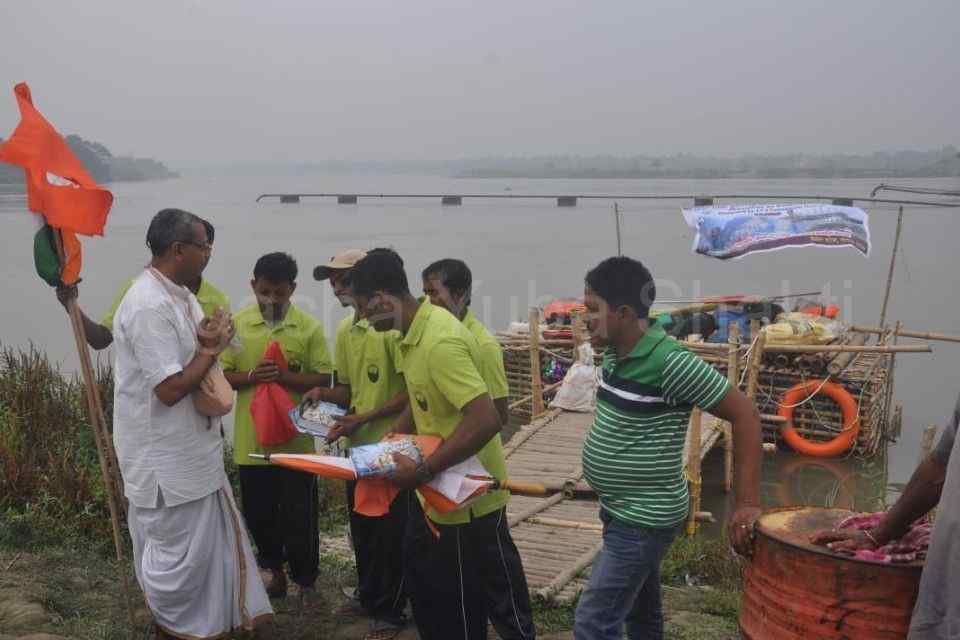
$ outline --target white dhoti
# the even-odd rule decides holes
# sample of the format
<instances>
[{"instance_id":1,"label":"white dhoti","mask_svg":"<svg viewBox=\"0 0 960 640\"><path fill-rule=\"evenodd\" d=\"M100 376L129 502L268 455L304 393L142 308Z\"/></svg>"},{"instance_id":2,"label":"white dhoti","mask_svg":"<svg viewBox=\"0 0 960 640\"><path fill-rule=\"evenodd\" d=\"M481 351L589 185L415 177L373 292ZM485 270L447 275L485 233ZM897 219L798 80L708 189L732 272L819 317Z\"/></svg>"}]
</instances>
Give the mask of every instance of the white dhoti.
<instances>
[{"instance_id":1,"label":"white dhoti","mask_svg":"<svg viewBox=\"0 0 960 640\"><path fill-rule=\"evenodd\" d=\"M132 540L136 575L157 624L168 634L189 640L218 638L235 630L252 629L258 622L271 616L273 611L263 585L241 517L233 499L231 489L225 477L223 487L204 498L173 507L163 506L161 495L158 508L138 508L131 503L129 507L129 527Z\"/></svg>"}]
</instances>

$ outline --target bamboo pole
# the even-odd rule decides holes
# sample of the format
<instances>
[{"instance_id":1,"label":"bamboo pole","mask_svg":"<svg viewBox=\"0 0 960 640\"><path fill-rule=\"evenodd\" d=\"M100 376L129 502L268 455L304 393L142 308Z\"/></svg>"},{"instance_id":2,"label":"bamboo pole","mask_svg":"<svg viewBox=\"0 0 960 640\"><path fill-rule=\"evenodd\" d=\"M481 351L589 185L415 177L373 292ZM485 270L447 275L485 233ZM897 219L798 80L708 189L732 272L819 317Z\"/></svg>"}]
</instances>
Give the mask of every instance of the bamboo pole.
<instances>
[{"instance_id":1,"label":"bamboo pole","mask_svg":"<svg viewBox=\"0 0 960 640\"><path fill-rule=\"evenodd\" d=\"M66 305L74 336L80 362L85 396L97 450L102 479L106 493L120 581L121 597L132 629L136 626L130 599L130 583L123 560L124 556L120 530L120 518L125 516L125 505L121 488L119 465L106 422L105 415L88 347L86 334L81 313L76 298L69 298ZM61 230L56 230L54 234L54 243L60 264L65 265L66 259Z\"/></svg>"},{"instance_id":2,"label":"bamboo pole","mask_svg":"<svg viewBox=\"0 0 960 640\"><path fill-rule=\"evenodd\" d=\"M728 381L733 389L737 389L739 381L739 325L735 322L730 322L728 329L728 356L727 369ZM724 490L728 493L732 490L733 482L733 452L732 425L728 422L724 422Z\"/></svg>"},{"instance_id":3,"label":"bamboo pole","mask_svg":"<svg viewBox=\"0 0 960 640\"><path fill-rule=\"evenodd\" d=\"M582 571L593 562L602 549L603 545L602 540L576 559L573 565L562 573L558 575L546 586L538 590L537 594L546 599L552 598L554 594L561 590Z\"/></svg>"},{"instance_id":4,"label":"bamboo pole","mask_svg":"<svg viewBox=\"0 0 960 640\"><path fill-rule=\"evenodd\" d=\"M748 373L746 393L747 397L753 402L755 401L756 393L759 379L760 367L765 346L766 335L761 332L752 332L755 321L751 323L752 336L755 340L752 348L750 360L748 367Z\"/></svg>"},{"instance_id":5,"label":"bamboo pole","mask_svg":"<svg viewBox=\"0 0 960 640\"><path fill-rule=\"evenodd\" d=\"M881 310L879 323L881 327L885 326L885 322L888 304L891 292L895 268L896 258L901 236L903 217L903 206L901 205L898 213L897 224L886 285Z\"/></svg>"},{"instance_id":6,"label":"bamboo pole","mask_svg":"<svg viewBox=\"0 0 960 640\"><path fill-rule=\"evenodd\" d=\"M688 435L689 439L687 462L687 474L690 487L689 512L686 527L687 536L695 535L697 528L695 516L700 506L702 480L701 475L701 456L702 412L698 407L694 407L691 413Z\"/></svg>"},{"instance_id":7,"label":"bamboo pole","mask_svg":"<svg viewBox=\"0 0 960 640\"><path fill-rule=\"evenodd\" d=\"M549 517L545 516L534 515L527 518L525 521L532 524L539 524L547 526L569 529L575 529L599 532L603 532L603 525L595 522L586 522Z\"/></svg>"},{"instance_id":8,"label":"bamboo pole","mask_svg":"<svg viewBox=\"0 0 960 640\"><path fill-rule=\"evenodd\" d=\"M529 394L508 405L508 410L513 410L531 402L534 394ZM553 391L557 389L562 385L562 381L559 381L542 388L542 393L545 394Z\"/></svg>"},{"instance_id":9,"label":"bamboo pole","mask_svg":"<svg viewBox=\"0 0 960 640\"><path fill-rule=\"evenodd\" d=\"M518 524L562 501L566 498L562 492L559 492L545 499L541 502L526 509L508 518L508 527L512 528Z\"/></svg>"},{"instance_id":10,"label":"bamboo pole","mask_svg":"<svg viewBox=\"0 0 960 640\"><path fill-rule=\"evenodd\" d=\"M84 387L84 391L98 455L103 483L106 490L115 547L116 559L121 563L124 557L120 531L120 519L123 508L119 486L115 474L119 476L119 468L106 425L106 421L90 355L81 314L75 297L67 301L67 308L79 356ZM66 262L61 233L58 229L54 235L56 249L61 265Z\"/></svg>"},{"instance_id":11,"label":"bamboo pole","mask_svg":"<svg viewBox=\"0 0 960 640\"><path fill-rule=\"evenodd\" d=\"M583 316L582 312L578 309L571 310L571 321L573 345L573 357L575 362L581 345L587 341L585 334L586 333Z\"/></svg>"},{"instance_id":12,"label":"bamboo pole","mask_svg":"<svg viewBox=\"0 0 960 640\"><path fill-rule=\"evenodd\" d=\"M533 416L538 416L544 411L543 394L539 348L539 340L540 336L539 327L540 314L538 308L531 308L528 315L529 327L530 371L532 388L531 389L532 396L531 409Z\"/></svg>"},{"instance_id":13,"label":"bamboo pole","mask_svg":"<svg viewBox=\"0 0 960 640\"><path fill-rule=\"evenodd\" d=\"M938 428L936 424L930 424L924 431L921 438L920 453L918 463L919 464L923 462L929 457L934 445L935 436Z\"/></svg>"},{"instance_id":14,"label":"bamboo pole","mask_svg":"<svg viewBox=\"0 0 960 640\"><path fill-rule=\"evenodd\" d=\"M561 410L553 410L548 414L538 418L525 429L518 431L504 447L504 456L509 457L527 440L545 426L554 420L560 414Z\"/></svg>"},{"instance_id":15,"label":"bamboo pole","mask_svg":"<svg viewBox=\"0 0 960 640\"><path fill-rule=\"evenodd\" d=\"M960 343L960 336L933 332L926 332L903 329L895 330L895 335L901 337L921 339L931 341L940 341ZM880 327L857 325L850 326L851 331L874 334L882 334L884 331Z\"/></svg>"},{"instance_id":16,"label":"bamboo pole","mask_svg":"<svg viewBox=\"0 0 960 640\"><path fill-rule=\"evenodd\" d=\"M829 344L825 345L769 345L765 351L779 353L800 353L805 354L822 353L929 353L933 350L927 345L842 345Z\"/></svg>"},{"instance_id":17,"label":"bamboo pole","mask_svg":"<svg viewBox=\"0 0 960 640\"><path fill-rule=\"evenodd\" d=\"M834 356L827 364L826 369L831 376L837 377L843 373L858 357L857 352L843 352ZM867 334L859 333L851 337L851 341L846 346L861 346L866 344L867 338Z\"/></svg>"}]
</instances>

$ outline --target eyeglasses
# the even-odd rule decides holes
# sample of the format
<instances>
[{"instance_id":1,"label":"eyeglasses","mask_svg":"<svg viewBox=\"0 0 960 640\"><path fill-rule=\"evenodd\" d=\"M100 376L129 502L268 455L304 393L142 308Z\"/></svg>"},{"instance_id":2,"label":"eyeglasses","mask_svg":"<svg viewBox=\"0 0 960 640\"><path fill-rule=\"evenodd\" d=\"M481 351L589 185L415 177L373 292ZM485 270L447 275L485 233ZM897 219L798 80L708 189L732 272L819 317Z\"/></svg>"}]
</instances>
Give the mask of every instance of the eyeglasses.
<instances>
[{"instance_id":1,"label":"eyeglasses","mask_svg":"<svg viewBox=\"0 0 960 640\"><path fill-rule=\"evenodd\" d=\"M205 253L212 253L213 245L208 243L200 243L192 241L181 241L180 240L181 244L190 245L195 247L199 249Z\"/></svg>"}]
</instances>

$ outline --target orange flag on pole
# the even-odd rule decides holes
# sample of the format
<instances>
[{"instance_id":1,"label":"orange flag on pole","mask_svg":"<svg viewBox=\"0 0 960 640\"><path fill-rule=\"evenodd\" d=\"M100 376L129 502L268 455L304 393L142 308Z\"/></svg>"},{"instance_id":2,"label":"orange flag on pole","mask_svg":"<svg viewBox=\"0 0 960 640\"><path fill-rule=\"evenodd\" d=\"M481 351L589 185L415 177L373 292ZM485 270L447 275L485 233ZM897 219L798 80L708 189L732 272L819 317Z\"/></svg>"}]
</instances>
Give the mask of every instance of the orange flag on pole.
<instances>
[{"instance_id":1,"label":"orange flag on pole","mask_svg":"<svg viewBox=\"0 0 960 640\"><path fill-rule=\"evenodd\" d=\"M21 121L9 139L0 145L0 161L22 167L26 174L27 205L30 210L43 216L49 225L62 232L66 263L62 265L62 282L72 284L78 280L80 267L80 248L76 235L102 235L113 200L112 193L97 184L74 154L62 136L42 115L34 106L29 88L26 83L19 83L14 90L21 116Z\"/></svg>"}]
</instances>

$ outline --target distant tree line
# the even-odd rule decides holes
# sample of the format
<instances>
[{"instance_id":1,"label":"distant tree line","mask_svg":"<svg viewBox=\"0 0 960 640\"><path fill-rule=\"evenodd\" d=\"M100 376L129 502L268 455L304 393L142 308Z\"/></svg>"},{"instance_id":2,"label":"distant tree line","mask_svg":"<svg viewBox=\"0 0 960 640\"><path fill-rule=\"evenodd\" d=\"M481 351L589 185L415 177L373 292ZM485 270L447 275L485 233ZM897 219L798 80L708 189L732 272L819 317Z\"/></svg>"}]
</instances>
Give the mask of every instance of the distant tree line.
<instances>
[{"instance_id":1,"label":"distant tree line","mask_svg":"<svg viewBox=\"0 0 960 640\"><path fill-rule=\"evenodd\" d=\"M170 178L177 177L177 173L170 170L162 163L154 159L123 156L115 156L102 144L84 139L77 135L69 135L64 138L74 153L94 179L101 184L122 181L139 181ZM23 171L17 166L0 163L0 184L23 184Z\"/></svg>"},{"instance_id":2,"label":"distant tree line","mask_svg":"<svg viewBox=\"0 0 960 640\"><path fill-rule=\"evenodd\" d=\"M591 157L561 156L506 158L485 158L459 161L451 168L458 177L497 178L681 178L700 179L723 178L763 178L770 179L800 177L819 178L907 178L960 176L960 153L955 146L946 146L938 150L878 152L867 155L843 154L821 155L799 154L773 155L744 155L732 157L701 156L689 154L679 154L668 156L595 156Z\"/></svg>"}]
</instances>

